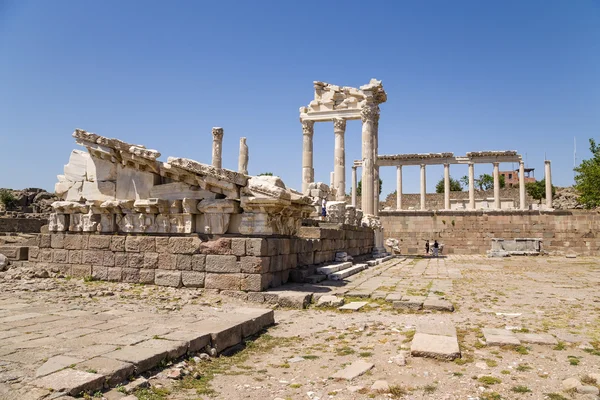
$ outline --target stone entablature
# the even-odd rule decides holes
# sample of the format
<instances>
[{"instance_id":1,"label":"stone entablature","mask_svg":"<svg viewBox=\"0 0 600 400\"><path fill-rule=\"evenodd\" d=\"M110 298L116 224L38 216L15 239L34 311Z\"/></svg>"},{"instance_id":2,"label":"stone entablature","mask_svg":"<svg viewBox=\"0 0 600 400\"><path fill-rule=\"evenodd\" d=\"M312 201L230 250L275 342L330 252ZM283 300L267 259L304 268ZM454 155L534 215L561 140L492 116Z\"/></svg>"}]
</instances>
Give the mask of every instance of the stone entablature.
<instances>
[{"instance_id":1,"label":"stone entablature","mask_svg":"<svg viewBox=\"0 0 600 400\"><path fill-rule=\"evenodd\" d=\"M167 235L133 235L86 233L54 233L38 235L36 246L29 247L29 262L45 268L51 268L65 275L76 277L92 277L98 280L150 284L178 287L182 286L212 289L257 292L272 287L277 287L287 282L291 271L297 268L334 261L336 252L343 251L353 256L371 254L374 242L373 229L345 225L335 229L325 229L310 227L301 227L298 233L303 237L263 237L188 235L183 236Z\"/></svg>"},{"instance_id":2,"label":"stone entablature","mask_svg":"<svg viewBox=\"0 0 600 400\"><path fill-rule=\"evenodd\" d=\"M418 153L410 154L378 155L378 164L381 166L393 166L416 165L424 164L427 165L452 164L486 163L501 162L522 162L522 157L515 151L493 151L469 152L464 156L454 156L454 153L449 152L443 153ZM359 159L353 162L355 166L359 167L363 164Z\"/></svg>"}]
</instances>

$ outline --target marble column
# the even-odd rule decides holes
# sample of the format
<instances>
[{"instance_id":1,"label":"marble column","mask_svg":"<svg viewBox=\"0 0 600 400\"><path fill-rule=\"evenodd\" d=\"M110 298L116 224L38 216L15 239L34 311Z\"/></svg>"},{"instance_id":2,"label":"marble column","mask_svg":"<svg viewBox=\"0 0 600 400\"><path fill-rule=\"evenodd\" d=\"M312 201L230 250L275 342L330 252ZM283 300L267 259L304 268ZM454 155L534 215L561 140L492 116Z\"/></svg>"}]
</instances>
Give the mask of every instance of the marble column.
<instances>
[{"instance_id":1,"label":"marble column","mask_svg":"<svg viewBox=\"0 0 600 400\"><path fill-rule=\"evenodd\" d=\"M520 160L519 167L519 192L520 200L519 207L521 210L525 210L527 206L526 203L526 188L525 183L524 166L524 162Z\"/></svg>"},{"instance_id":2,"label":"marble column","mask_svg":"<svg viewBox=\"0 0 600 400\"><path fill-rule=\"evenodd\" d=\"M332 170L332 172L330 172L330 183L329 185L332 190L335 188L335 174Z\"/></svg>"},{"instance_id":3,"label":"marble column","mask_svg":"<svg viewBox=\"0 0 600 400\"><path fill-rule=\"evenodd\" d=\"M357 167L356 166L352 166L352 189L351 187L352 204L355 208L357 204L356 198L357 182L357 170L356 172Z\"/></svg>"},{"instance_id":4,"label":"marble column","mask_svg":"<svg viewBox=\"0 0 600 400\"><path fill-rule=\"evenodd\" d=\"M493 165L493 176L494 204L494 208L498 210L501 209L500 196L500 190L499 169L499 162L494 162Z\"/></svg>"},{"instance_id":5,"label":"marble column","mask_svg":"<svg viewBox=\"0 0 600 400\"><path fill-rule=\"evenodd\" d=\"M380 199L379 186L379 176L378 153L378 131L379 119L377 119L375 123L375 131L373 143L374 174L374 215L377 216L379 215L379 203Z\"/></svg>"},{"instance_id":6,"label":"marble column","mask_svg":"<svg viewBox=\"0 0 600 400\"><path fill-rule=\"evenodd\" d=\"M362 205L362 210L365 215L374 215L374 198L375 194L374 187L374 177L375 161L373 157L374 153L374 138L377 127L377 121L379 117L379 109L377 105L373 104L367 104L361 109L362 131L362 191L361 195Z\"/></svg>"},{"instance_id":7,"label":"marble column","mask_svg":"<svg viewBox=\"0 0 600 400\"><path fill-rule=\"evenodd\" d=\"M315 121L306 120L302 121L303 139L302 166L302 192L306 193L311 182L314 182L313 153L313 144L314 122Z\"/></svg>"},{"instance_id":8,"label":"marble column","mask_svg":"<svg viewBox=\"0 0 600 400\"><path fill-rule=\"evenodd\" d=\"M444 209L449 211L450 207L450 183L449 164L445 162L444 167Z\"/></svg>"},{"instance_id":9,"label":"marble column","mask_svg":"<svg viewBox=\"0 0 600 400\"><path fill-rule=\"evenodd\" d=\"M469 196L469 209L474 211L475 207L475 203L474 182L474 163L470 162L469 164L468 162L468 176L469 180L468 184Z\"/></svg>"},{"instance_id":10,"label":"marble column","mask_svg":"<svg viewBox=\"0 0 600 400\"><path fill-rule=\"evenodd\" d=\"M212 150L212 165L216 168L222 168L222 142L224 133L223 128L219 127L213 127L212 130L213 139Z\"/></svg>"},{"instance_id":11,"label":"marble column","mask_svg":"<svg viewBox=\"0 0 600 400\"><path fill-rule=\"evenodd\" d=\"M426 210L426 165L421 163L420 168L420 209L422 210Z\"/></svg>"},{"instance_id":12,"label":"marble column","mask_svg":"<svg viewBox=\"0 0 600 400\"><path fill-rule=\"evenodd\" d=\"M337 118L333 120L334 126L335 141L334 156L334 183L336 190L336 201L345 201L346 190L345 175L345 138L344 138L346 126L346 119Z\"/></svg>"},{"instance_id":13,"label":"marble column","mask_svg":"<svg viewBox=\"0 0 600 400\"><path fill-rule=\"evenodd\" d=\"M246 138L241 136L240 141L240 145L238 161L238 172L247 175L248 173L248 168L249 154L248 147L246 143Z\"/></svg>"},{"instance_id":14,"label":"marble column","mask_svg":"<svg viewBox=\"0 0 600 400\"><path fill-rule=\"evenodd\" d=\"M396 190L397 196L397 203L396 207L398 211L402 209L402 165L398 165L400 166L397 166L397 192Z\"/></svg>"},{"instance_id":15,"label":"marble column","mask_svg":"<svg viewBox=\"0 0 600 400\"><path fill-rule=\"evenodd\" d=\"M552 191L551 168L551 164L550 160L545 160L545 180L546 202L546 208L551 209L552 207Z\"/></svg>"}]
</instances>

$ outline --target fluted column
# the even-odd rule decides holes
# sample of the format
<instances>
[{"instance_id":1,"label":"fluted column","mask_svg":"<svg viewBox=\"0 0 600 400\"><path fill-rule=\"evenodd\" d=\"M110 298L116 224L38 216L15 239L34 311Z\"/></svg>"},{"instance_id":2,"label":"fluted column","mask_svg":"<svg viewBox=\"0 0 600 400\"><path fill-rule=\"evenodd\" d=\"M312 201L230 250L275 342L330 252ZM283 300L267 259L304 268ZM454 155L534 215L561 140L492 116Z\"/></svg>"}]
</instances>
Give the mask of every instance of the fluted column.
<instances>
[{"instance_id":1,"label":"fluted column","mask_svg":"<svg viewBox=\"0 0 600 400\"><path fill-rule=\"evenodd\" d=\"M352 204L355 208L357 205L356 197L357 183L357 170L356 172L357 167L356 166L352 166L352 185L351 192L352 200Z\"/></svg>"},{"instance_id":2,"label":"fluted column","mask_svg":"<svg viewBox=\"0 0 600 400\"><path fill-rule=\"evenodd\" d=\"M374 138L377 127L376 124L379 117L379 109L377 105L373 104L367 104L361 109L362 129L362 191L361 195L362 205L362 210L365 215L374 215L374 170L375 166L374 153Z\"/></svg>"},{"instance_id":3,"label":"fluted column","mask_svg":"<svg viewBox=\"0 0 600 400\"><path fill-rule=\"evenodd\" d=\"M222 142L224 133L223 128L219 127L213 127L212 130L213 139L212 150L212 165L217 168L222 168Z\"/></svg>"},{"instance_id":4,"label":"fluted column","mask_svg":"<svg viewBox=\"0 0 600 400\"><path fill-rule=\"evenodd\" d=\"M421 163L420 168L420 206L421 210L425 210L426 208L426 165Z\"/></svg>"},{"instance_id":5,"label":"fluted column","mask_svg":"<svg viewBox=\"0 0 600 400\"><path fill-rule=\"evenodd\" d=\"M494 162L493 165L493 175L494 187L493 185L494 193L494 207L495 209L499 209L501 208L500 199L500 190L499 169L499 162Z\"/></svg>"},{"instance_id":6,"label":"fluted column","mask_svg":"<svg viewBox=\"0 0 600 400\"><path fill-rule=\"evenodd\" d=\"M375 124L375 129L373 143L374 174L374 215L377 216L379 215L379 203L380 199L379 186L379 176L378 153L378 132L379 118L377 118Z\"/></svg>"},{"instance_id":7,"label":"fluted column","mask_svg":"<svg viewBox=\"0 0 600 400\"><path fill-rule=\"evenodd\" d=\"M468 165L468 169L469 187L468 186L469 194L469 209L473 210L475 209L475 205L474 184L474 163L470 162Z\"/></svg>"},{"instance_id":8,"label":"fluted column","mask_svg":"<svg viewBox=\"0 0 600 400\"><path fill-rule=\"evenodd\" d=\"M520 200L519 207L521 210L525 210L527 206L526 203L526 188L525 183L524 166L524 162L520 160L519 167L519 192Z\"/></svg>"},{"instance_id":9,"label":"fluted column","mask_svg":"<svg viewBox=\"0 0 600 400\"><path fill-rule=\"evenodd\" d=\"M397 196L397 210L401 210L402 208L402 165L398 165L400 166L397 166L397 192L396 190Z\"/></svg>"},{"instance_id":10,"label":"fluted column","mask_svg":"<svg viewBox=\"0 0 600 400\"><path fill-rule=\"evenodd\" d=\"M444 167L444 209L449 210L450 208L450 181L449 168L449 164L445 162Z\"/></svg>"},{"instance_id":11,"label":"fluted column","mask_svg":"<svg viewBox=\"0 0 600 400\"><path fill-rule=\"evenodd\" d=\"M345 175L345 139L346 119L337 118L333 120L334 126L335 141L334 156L334 183L336 190L336 201L345 201L346 190Z\"/></svg>"},{"instance_id":12,"label":"fluted column","mask_svg":"<svg viewBox=\"0 0 600 400\"><path fill-rule=\"evenodd\" d=\"M306 120L302 121L303 139L302 166L302 192L305 193L308 189L310 183L314 182L313 153L313 144L314 122L315 121Z\"/></svg>"},{"instance_id":13,"label":"fluted column","mask_svg":"<svg viewBox=\"0 0 600 400\"><path fill-rule=\"evenodd\" d=\"M552 190L551 169L551 164L550 160L545 160L545 178L546 200L546 208L552 209Z\"/></svg>"}]
</instances>

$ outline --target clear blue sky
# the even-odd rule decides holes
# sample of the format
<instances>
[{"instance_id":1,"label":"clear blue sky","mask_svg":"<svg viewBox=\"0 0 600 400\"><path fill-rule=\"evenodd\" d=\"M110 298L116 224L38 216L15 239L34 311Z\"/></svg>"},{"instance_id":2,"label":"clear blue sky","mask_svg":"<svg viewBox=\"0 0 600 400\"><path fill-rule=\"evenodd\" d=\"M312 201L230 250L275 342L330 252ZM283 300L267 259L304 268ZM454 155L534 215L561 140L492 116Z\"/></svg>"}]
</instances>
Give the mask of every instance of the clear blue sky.
<instances>
[{"instance_id":1,"label":"clear blue sky","mask_svg":"<svg viewBox=\"0 0 600 400\"><path fill-rule=\"evenodd\" d=\"M164 155L186 157L210 164L212 126L224 126L224 167L236 170L240 135L248 137L251 175L272 170L289 186L300 189L302 136L297 109L312 100L314 79L352 87L367 83L371 77L383 80L389 101L381 106L379 153L452 152L458 155L479 150L517 150L542 179L544 155L553 162L553 182L560 186L573 184L573 142L576 137L578 159L589 158L588 138L600 139L600 1L400 1L378 2L354 1L171 1L52 1L0 0L0 187L42 187L50 190L75 144L71 134L75 127L157 149ZM329 122L315 127L315 178L328 183L333 164L334 127ZM347 164L360 157L360 122L354 121L346 127ZM404 191L418 193L418 167L405 168ZM395 189L395 168L382 168L383 196ZM443 171L442 167L428 168L428 190L432 192ZM466 167L454 167L450 174L457 178L467 173ZM491 172L491 166L476 166L476 175ZM510 169L514 165L502 164L500 169Z\"/></svg>"}]
</instances>

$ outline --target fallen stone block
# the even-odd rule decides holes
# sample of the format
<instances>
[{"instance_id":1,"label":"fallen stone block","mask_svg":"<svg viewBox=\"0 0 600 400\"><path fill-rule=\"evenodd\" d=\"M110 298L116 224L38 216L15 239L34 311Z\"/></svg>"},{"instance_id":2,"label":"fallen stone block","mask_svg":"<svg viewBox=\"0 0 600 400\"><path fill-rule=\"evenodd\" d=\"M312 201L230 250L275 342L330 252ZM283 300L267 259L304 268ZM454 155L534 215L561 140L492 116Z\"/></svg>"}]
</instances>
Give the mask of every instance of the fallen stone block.
<instances>
[{"instance_id":1,"label":"fallen stone block","mask_svg":"<svg viewBox=\"0 0 600 400\"><path fill-rule=\"evenodd\" d=\"M364 307L364 306L368 304L368 302L351 302L347 304L346 304L343 306L339 307L339 310L344 310L357 311Z\"/></svg>"},{"instance_id":2,"label":"fallen stone block","mask_svg":"<svg viewBox=\"0 0 600 400\"><path fill-rule=\"evenodd\" d=\"M411 355L414 357L425 357L446 360L452 360L460 357L461 356L457 338L450 336L434 335L423 333L416 333L411 344Z\"/></svg>"},{"instance_id":3,"label":"fallen stone block","mask_svg":"<svg viewBox=\"0 0 600 400\"><path fill-rule=\"evenodd\" d=\"M422 309L424 303L427 297L421 296L403 296L401 300L393 302L393 307L395 308L413 310L418 310Z\"/></svg>"},{"instance_id":4,"label":"fallen stone block","mask_svg":"<svg viewBox=\"0 0 600 400\"><path fill-rule=\"evenodd\" d=\"M427 321L418 321L416 327L416 333L423 333L433 335L457 337L456 328L452 323L448 323Z\"/></svg>"},{"instance_id":5,"label":"fallen stone block","mask_svg":"<svg viewBox=\"0 0 600 400\"><path fill-rule=\"evenodd\" d=\"M365 373L375 366L374 364L361 360L357 360L348 366L332 375L331 378L336 379L340 379L351 380Z\"/></svg>"},{"instance_id":6,"label":"fallen stone block","mask_svg":"<svg viewBox=\"0 0 600 400\"><path fill-rule=\"evenodd\" d=\"M94 392L102 388L104 384L105 378L103 375L67 368L33 381L31 384L39 388L50 389L55 392L63 392L69 395L77 395L83 392Z\"/></svg>"},{"instance_id":7,"label":"fallen stone block","mask_svg":"<svg viewBox=\"0 0 600 400\"><path fill-rule=\"evenodd\" d=\"M541 333L516 333L516 337L523 343L539 344L546 345L555 345L559 343L556 338L549 334Z\"/></svg>"},{"instance_id":8,"label":"fallen stone block","mask_svg":"<svg viewBox=\"0 0 600 400\"><path fill-rule=\"evenodd\" d=\"M512 331L507 330L503 329L489 328L484 328L482 329L487 345L497 346L510 345L520 345L521 343L519 339L515 335Z\"/></svg>"},{"instance_id":9,"label":"fallen stone block","mask_svg":"<svg viewBox=\"0 0 600 400\"><path fill-rule=\"evenodd\" d=\"M453 305L450 301L436 297L429 296L423 304L423 309L429 310L454 312L454 309Z\"/></svg>"},{"instance_id":10,"label":"fallen stone block","mask_svg":"<svg viewBox=\"0 0 600 400\"><path fill-rule=\"evenodd\" d=\"M385 300L391 302L398 301L402 300L402 294L400 293L389 293L385 298Z\"/></svg>"},{"instance_id":11,"label":"fallen stone block","mask_svg":"<svg viewBox=\"0 0 600 400\"><path fill-rule=\"evenodd\" d=\"M344 299L333 295L322 295L318 300L316 306L319 307L338 307L343 305L344 303Z\"/></svg>"}]
</instances>

